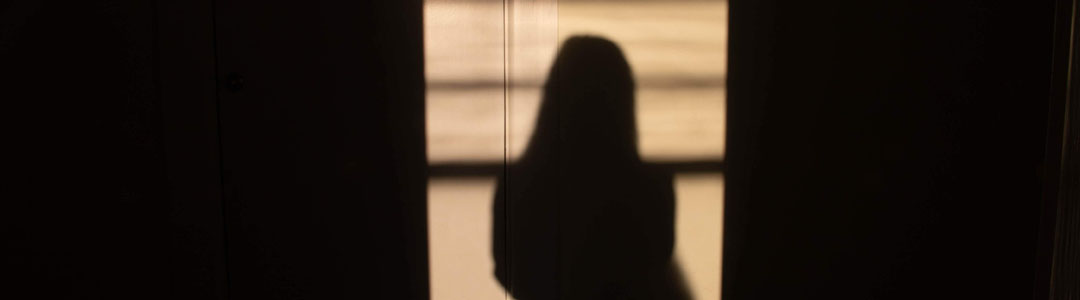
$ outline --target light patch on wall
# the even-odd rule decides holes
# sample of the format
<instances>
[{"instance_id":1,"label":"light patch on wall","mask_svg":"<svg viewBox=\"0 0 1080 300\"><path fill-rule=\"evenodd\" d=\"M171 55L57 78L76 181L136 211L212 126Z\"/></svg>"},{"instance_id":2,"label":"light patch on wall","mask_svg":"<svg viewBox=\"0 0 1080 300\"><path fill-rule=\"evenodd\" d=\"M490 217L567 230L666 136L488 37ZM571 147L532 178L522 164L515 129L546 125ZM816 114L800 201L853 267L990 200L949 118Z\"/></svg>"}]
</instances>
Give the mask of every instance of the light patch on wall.
<instances>
[{"instance_id":1,"label":"light patch on wall","mask_svg":"<svg viewBox=\"0 0 1080 300\"><path fill-rule=\"evenodd\" d=\"M425 72L427 83L426 110L427 154L429 163L472 162L482 161L487 162L502 161L504 156L504 46L503 5L500 1L438 0L426 0L424 5L425 39Z\"/></svg>"},{"instance_id":2,"label":"light patch on wall","mask_svg":"<svg viewBox=\"0 0 1080 300\"><path fill-rule=\"evenodd\" d=\"M691 173L689 174L677 174L674 181L676 196L676 234L675 257L680 266L692 294L697 299L720 299L724 188L723 176L719 173Z\"/></svg>"},{"instance_id":3,"label":"light patch on wall","mask_svg":"<svg viewBox=\"0 0 1080 300\"><path fill-rule=\"evenodd\" d=\"M572 35L589 34L605 37L617 43L624 51L634 72L637 86L637 116L640 152L645 161L723 160L725 145L726 100L725 96L728 5L726 1L635 1L627 2L569 1L513 1L505 10L513 17L506 20L502 1L427 0L425 6L426 71L428 83L428 158L431 163L455 162L500 161L504 158L503 143L509 148L509 159L514 160L524 151L532 132L541 96L541 89L560 41ZM504 32L509 22L510 33Z\"/></svg>"},{"instance_id":4,"label":"light patch on wall","mask_svg":"<svg viewBox=\"0 0 1080 300\"><path fill-rule=\"evenodd\" d=\"M425 50L427 85L427 129L428 160L433 169L448 166L483 166L484 172L433 177L429 183L429 239L431 294L433 299L508 299L495 278L491 244L492 210L496 176L506 157L512 161L521 156L533 131L544 82L561 41L576 34L593 34L612 40L623 49L634 72L637 89L636 107L640 152L646 163L722 162L724 154L726 103L725 94L728 2L724 1L631 1L527 0L491 1L459 0L425 0ZM676 191L676 238L675 255L695 299L720 299L723 179L719 172L678 173L673 183Z\"/></svg>"},{"instance_id":5,"label":"light patch on wall","mask_svg":"<svg viewBox=\"0 0 1080 300\"><path fill-rule=\"evenodd\" d=\"M558 31L562 40L574 35L597 35L613 41L622 48L634 73L637 90L637 119L639 134L639 150L644 161L722 160L725 148L726 102L725 93L728 29L728 3L724 1L635 1L619 2L576 0L561 0L558 6Z\"/></svg>"},{"instance_id":6,"label":"light patch on wall","mask_svg":"<svg viewBox=\"0 0 1080 300\"><path fill-rule=\"evenodd\" d=\"M494 275L494 263L492 255L492 208L496 179L492 177L458 178L434 179L429 181L428 208L431 295L434 300L461 300L508 299Z\"/></svg>"},{"instance_id":7,"label":"light patch on wall","mask_svg":"<svg viewBox=\"0 0 1080 300\"><path fill-rule=\"evenodd\" d=\"M492 273L494 269L491 240L492 228L492 208L496 179L491 177L460 178L436 178L429 181L429 193L428 208L432 298L436 300L453 299L505 299L505 294ZM723 177L718 173L689 173L676 175L674 183L676 195L676 234L675 259L679 264L692 294L697 299L720 299L719 289L722 251Z\"/></svg>"}]
</instances>

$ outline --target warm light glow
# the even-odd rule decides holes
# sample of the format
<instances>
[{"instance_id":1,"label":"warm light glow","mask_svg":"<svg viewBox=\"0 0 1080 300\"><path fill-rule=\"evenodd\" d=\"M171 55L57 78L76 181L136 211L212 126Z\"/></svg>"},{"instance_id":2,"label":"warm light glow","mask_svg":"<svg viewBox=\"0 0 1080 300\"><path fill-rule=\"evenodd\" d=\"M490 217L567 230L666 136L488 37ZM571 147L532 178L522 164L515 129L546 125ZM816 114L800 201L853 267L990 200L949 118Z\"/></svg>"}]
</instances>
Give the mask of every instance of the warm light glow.
<instances>
[{"instance_id":1,"label":"warm light glow","mask_svg":"<svg viewBox=\"0 0 1080 300\"><path fill-rule=\"evenodd\" d=\"M724 151L726 106L725 98L727 31L727 2L634 1L628 2L563 1L523 1L508 9L512 15L510 43L504 45L504 7L501 1L428 0L425 7L426 69L428 84L428 157L430 162L502 161L507 134L512 159L520 156L532 131L540 97L540 90L560 41L573 34L595 34L613 40L623 48L635 73L640 151L645 161L722 160ZM504 121L509 123L509 135L504 132ZM510 65L504 70L504 58ZM511 88L504 92L504 84Z\"/></svg>"},{"instance_id":2,"label":"warm light glow","mask_svg":"<svg viewBox=\"0 0 1080 300\"><path fill-rule=\"evenodd\" d=\"M726 103L725 95L728 3L724 1L661 1L515 0L503 1L425 0L425 33L427 89L427 130L428 160L433 169L450 164L498 166L521 156L531 135L540 102L542 87L561 41L572 35L595 34L616 42L625 53L635 75L639 151L646 163L721 162L724 156ZM432 299L507 299L494 277L491 247L491 209L497 173L480 178L451 175L431 179L428 199ZM718 171L689 173L678 173L673 183L676 191L676 246L675 257L695 299L720 299L720 287L723 193L723 177Z\"/></svg>"},{"instance_id":3,"label":"warm light glow","mask_svg":"<svg viewBox=\"0 0 1080 300\"><path fill-rule=\"evenodd\" d=\"M433 179L429 181L429 201L428 210L431 288L432 299L440 300L447 299L506 299L506 295L493 276L494 265L491 254L492 214L491 209L495 187L495 178L455 178L451 179Z\"/></svg>"},{"instance_id":4,"label":"warm light glow","mask_svg":"<svg viewBox=\"0 0 1080 300\"><path fill-rule=\"evenodd\" d=\"M680 264L689 287L696 299L720 299L720 292L722 240L723 193L724 183L722 174L717 173L706 173L702 174L679 174L675 177L676 205L676 235L675 258Z\"/></svg>"},{"instance_id":5,"label":"warm light glow","mask_svg":"<svg viewBox=\"0 0 1080 300\"><path fill-rule=\"evenodd\" d=\"M429 163L439 163L461 161L484 161L499 162L503 161L504 127L504 73L503 7L501 1L426 0L424 9L425 35L425 69L427 84L427 150Z\"/></svg>"},{"instance_id":6,"label":"warm light glow","mask_svg":"<svg viewBox=\"0 0 1080 300\"><path fill-rule=\"evenodd\" d=\"M639 150L645 161L720 160L724 155L726 105L725 92L728 6L726 1L638 1L616 2L579 0L559 0L558 27L560 38L583 34L595 34L614 41L623 49L635 74L637 86L637 116L639 135Z\"/></svg>"}]
</instances>

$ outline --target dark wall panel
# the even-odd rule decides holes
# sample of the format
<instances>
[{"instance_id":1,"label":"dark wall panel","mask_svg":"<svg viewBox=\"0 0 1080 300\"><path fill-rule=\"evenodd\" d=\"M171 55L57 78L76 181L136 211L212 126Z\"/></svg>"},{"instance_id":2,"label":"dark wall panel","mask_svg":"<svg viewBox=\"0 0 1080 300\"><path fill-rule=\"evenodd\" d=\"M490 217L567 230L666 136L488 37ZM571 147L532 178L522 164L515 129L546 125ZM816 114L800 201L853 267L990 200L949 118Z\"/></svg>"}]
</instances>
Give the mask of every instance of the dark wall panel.
<instances>
[{"instance_id":1,"label":"dark wall panel","mask_svg":"<svg viewBox=\"0 0 1080 300\"><path fill-rule=\"evenodd\" d=\"M224 299L227 290L221 168L218 128L212 0L161 0L156 2L157 70L159 94L161 98L163 131L170 204L168 217L171 225L171 242L169 246L174 254L171 259L173 280L168 294L177 299Z\"/></svg>"},{"instance_id":2,"label":"dark wall panel","mask_svg":"<svg viewBox=\"0 0 1080 300\"><path fill-rule=\"evenodd\" d=\"M731 1L727 217L725 241L724 299L939 299L977 298L1024 299L1032 295L1050 81L1053 1L954 1L919 3L908 1Z\"/></svg>"},{"instance_id":3,"label":"dark wall panel","mask_svg":"<svg viewBox=\"0 0 1080 300\"><path fill-rule=\"evenodd\" d=\"M219 98L227 209L226 214L230 292L233 299L427 299L427 266L425 209L426 179L424 148L424 93L421 1L309 1L300 6L293 2L243 1L217 1L216 24L219 78L223 78Z\"/></svg>"},{"instance_id":4,"label":"dark wall panel","mask_svg":"<svg viewBox=\"0 0 1080 300\"><path fill-rule=\"evenodd\" d=\"M4 291L7 296L43 299L101 298L120 299L141 299L151 295L163 295L172 279L166 174L162 140L161 105L155 84L154 19L152 3L136 1L11 1L0 4L0 99L5 107L1 110L4 181L0 194L0 219L2 223Z\"/></svg>"},{"instance_id":5,"label":"dark wall panel","mask_svg":"<svg viewBox=\"0 0 1080 300\"><path fill-rule=\"evenodd\" d=\"M0 233L4 235L3 267L5 294L45 299L94 298L254 299L311 298L421 299L427 296L422 25L420 1L386 1L347 4L316 2L282 4L254 1L173 1L0 1L0 98L6 107L0 111L3 133L5 182L0 190ZM229 83L233 72L248 78L243 89Z\"/></svg>"}]
</instances>

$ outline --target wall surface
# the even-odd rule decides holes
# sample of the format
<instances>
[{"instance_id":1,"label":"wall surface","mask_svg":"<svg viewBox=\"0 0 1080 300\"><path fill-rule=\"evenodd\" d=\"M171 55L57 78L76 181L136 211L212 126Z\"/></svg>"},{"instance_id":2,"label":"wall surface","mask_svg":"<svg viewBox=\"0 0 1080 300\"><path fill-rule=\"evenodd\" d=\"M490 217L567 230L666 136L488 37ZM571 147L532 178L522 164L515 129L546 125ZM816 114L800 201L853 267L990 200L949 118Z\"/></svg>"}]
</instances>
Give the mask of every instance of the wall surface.
<instances>
[{"instance_id":1,"label":"wall surface","mask_svg":"<svg viewBox=\"0 0 1080 300\"><path fill-rule=\"evenodd\" d=\"M45 299L291 299L427 299L426 251L422 18L420 1L384 1L350 4L315 2L285 5L259 1L161 1L0 1L0 97L6 105L2 112L5 180L0 197L4 256L5 294ZM233 80L232 73L247 78L242 88Z\"/></svg>"},{"instance_id":2,"label":"wall surface","mask_svg":"<svg viewBox=\"0 0 1080 300\"><path fill-rule=\"evenodd\" d=\"M729 80L728 172L723 296L727 299L948 299L969 298L1030 299L1034 290L1035 267L1050 84L1053 1L972 1L921 3L903 1L732 1Z\"/></svg>"},{"instance_id":3,"label":"wall surface","mask_svg":"<svg viewBox=\"0 0 1080 300\"><path fill-rule=\"evenodd\" d=\"M426 168L424 157L424 97L421 1L409 1L313 2L217 1L216 12L217 77L223 80L218 91L225 198L229 294L236 299L300 298L305 299L427 299Z\"/></svg>"},{"instance_id":4,"label":"wall surface","mask_svg":"<svg viewBox=\"0 0 1080 300\"><path fill-rule=\"evenodd\" d=\"M83 1L75 3L36 1L9 1L0 6L0 97L5 106L2 110L5 179L0 197L0 218L3 241L4 293L42 299L66 299L100 295L121 299L140 299L169 291L173 268L185 268L172 260L183 255L170 247L173 228L168 220L170 210L162 139L161 102L156 90L154 12L150 3L134 1ZM176 278L177 283L190 278Z\"/></svg>"}]
</instances>

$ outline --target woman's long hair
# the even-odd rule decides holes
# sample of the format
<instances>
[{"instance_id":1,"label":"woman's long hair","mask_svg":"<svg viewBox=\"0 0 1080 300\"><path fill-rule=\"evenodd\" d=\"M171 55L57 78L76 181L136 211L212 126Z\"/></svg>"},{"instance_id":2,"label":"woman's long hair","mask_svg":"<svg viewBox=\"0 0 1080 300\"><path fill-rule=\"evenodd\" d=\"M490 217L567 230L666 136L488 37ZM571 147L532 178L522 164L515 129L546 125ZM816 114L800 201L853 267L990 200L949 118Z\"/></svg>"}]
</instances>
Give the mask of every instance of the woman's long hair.
<instances>
[{"instance_id":1,"label":"woman's long hair","mask_svg":"<svg viewBox=\"0 0 1080 300\"><path fill-rule=\"evenodd\" d=\"M520 161L520 167L549 167L553 155L572 160L618 159L626 161L638 161L634 98L635 88L631 68L619 47L609 40L587 36L577 36L568 39L562 46L545 83L543 97L537 118L535 130ZM559 151L565 147L574 147L573 151Z\"/></svg>"},{"instance_id":2,"label":"woman's long hair","mask_svg":"<svg viewBox=\"0 0 1080 300\"><path fill-rule=\"evenodd\" d=\"M686 295L671 257L674 241L674 196L670 176L643 166L638 155L634 105L634 83L630 67L621 50L612 42L598 37L571 37L561 47L544 88L544 93L534 132L524 154L499 181L494 204L493 246L497 279L516 299L685 299Z\"/></svg>"}]
</instances>

